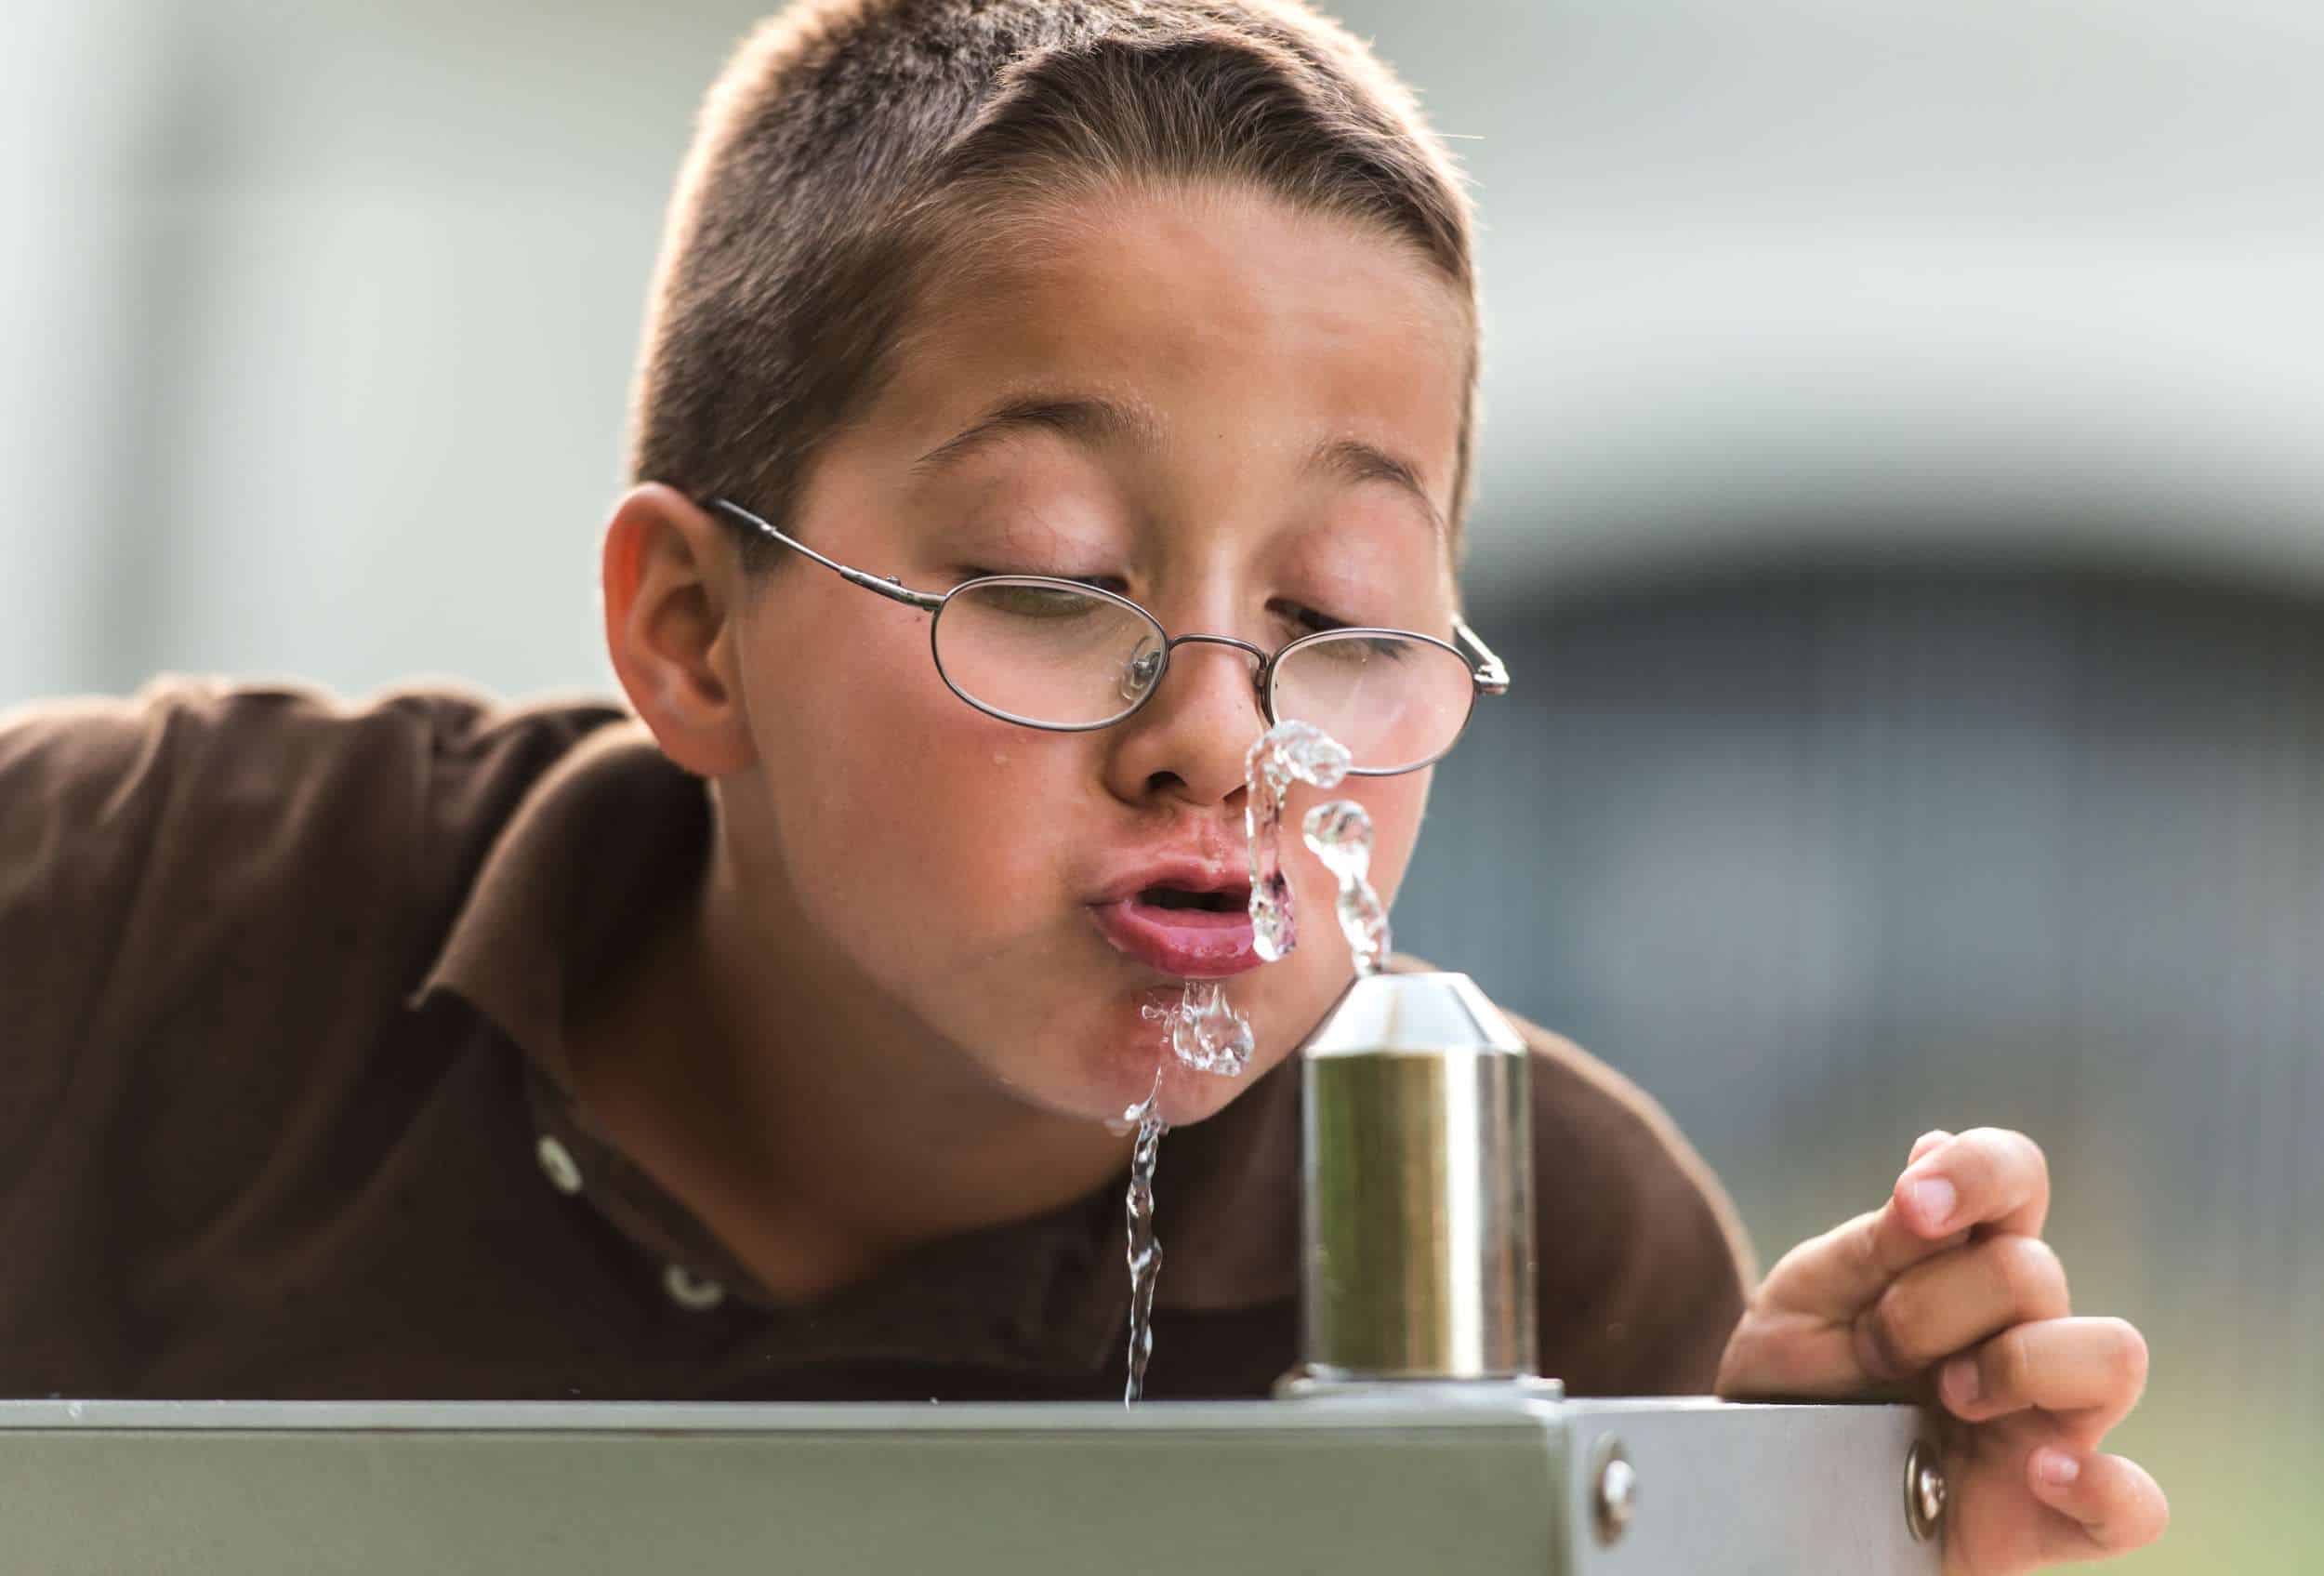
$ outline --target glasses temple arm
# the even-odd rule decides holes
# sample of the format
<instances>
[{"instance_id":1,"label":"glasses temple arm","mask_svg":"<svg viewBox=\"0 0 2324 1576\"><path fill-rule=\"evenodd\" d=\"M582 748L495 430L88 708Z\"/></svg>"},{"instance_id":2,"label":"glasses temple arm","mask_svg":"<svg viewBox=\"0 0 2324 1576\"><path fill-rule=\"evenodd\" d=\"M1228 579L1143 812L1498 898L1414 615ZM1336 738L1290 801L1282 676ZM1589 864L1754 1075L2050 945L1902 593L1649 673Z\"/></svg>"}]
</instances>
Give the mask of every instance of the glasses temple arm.
<instances>
[{"instance_id":1,"label":"glasses temple arm","mask_svg":"<svg viewBox=\"0 0 2324 1576\"><path fill-rule=\"evenodd\" d=\"M924 611L934 612L945 601L942 596L912 590L894 579L879 577L836 562L798 540L737 504L724 498L710 499L708 506L742 522L768 536L838 574L843 579L887 598Z\"/></svg>"},{"instance_id":2,"label":"glasses temple arm","mask_svg":"<svg viewBox=\"0 0 2324 1576\"><path fill-rule=\"evenodd\" d=\"M1495 695L1506 694L1510 685L1510 676L1506 667L1465 621L1455 618L1454 629L1457 640L1470 648L1479 660L1472 677L1479 692Z\"/></svg>"}]
</instances>

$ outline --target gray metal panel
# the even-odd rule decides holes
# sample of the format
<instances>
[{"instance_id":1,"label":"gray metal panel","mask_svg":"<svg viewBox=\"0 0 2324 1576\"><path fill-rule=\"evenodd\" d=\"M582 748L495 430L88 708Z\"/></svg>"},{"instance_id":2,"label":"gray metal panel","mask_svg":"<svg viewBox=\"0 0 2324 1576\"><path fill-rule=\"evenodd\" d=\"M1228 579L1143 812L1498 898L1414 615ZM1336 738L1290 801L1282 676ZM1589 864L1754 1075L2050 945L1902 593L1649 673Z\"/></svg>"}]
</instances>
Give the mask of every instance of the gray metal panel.
<instances>
[{"instance_id":1,"label":"gray metal panel","mask_svg":"<svg viewBox=\"0 0 2324 1576\"><path fill-rule=\"evenodd\" d=\"M1915 1543L1905 1513L1905 1463L1923 1422L1911 1407L1733 1407L1704 1398L1578 1402L1565 1404L1570 1459L1578 1465L1567 1484L1568 1514L1583 1533L1575 1540L1572 1576L1652 1576L1694 1571L1751 1576L1934 1571L1938 1568L1937 1545ZM1636 1472L1636 1506L1631 1527L1612 1546L1602 1546L1591 1531L1592 1463L1610 1434Z\"/></svg>"},{"instance_id":2,"label":"gray metal panel","mask_svg":"<svg viewBox=\"0 0 2324 1576\"><path fill-rule=\"evenodd\" d=\"M0 1537L15 1568L53 1573L544 1571L568 1576L644 1570L902 1572L1200 1571L1208 1576L1460 1571L1525 1573L1774 1571L1881 1576L1934 1570L1933 1553L1903 1543L1900 1470L1914 1420L1908 1410L1337 1398L1326 1401L1228 1404L897 1406L0 1402ZM1622 1431L1644 1484L1638 1524L1612 1551L1597 1548L1587 1512L1586 1465L1567 1446L1607 1425ZM1882 1514L1896 1524L1894 1541L1876 1535Z\"/></svg>"}]
</instances>

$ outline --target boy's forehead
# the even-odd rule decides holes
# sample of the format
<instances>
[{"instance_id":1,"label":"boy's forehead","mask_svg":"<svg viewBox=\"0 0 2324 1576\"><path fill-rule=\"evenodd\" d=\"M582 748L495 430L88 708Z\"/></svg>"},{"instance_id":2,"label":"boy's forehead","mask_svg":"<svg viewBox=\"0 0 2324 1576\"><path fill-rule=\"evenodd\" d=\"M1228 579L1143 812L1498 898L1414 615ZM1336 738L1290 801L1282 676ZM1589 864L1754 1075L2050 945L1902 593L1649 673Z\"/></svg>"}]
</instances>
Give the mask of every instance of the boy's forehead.
<instances>
[{"instance_id":1,"label":"boy's forehead","mask_svg":"<svg viewBox=\"0 0 2324 1576\"><path fill-rule=\"evenodd\" d=\"M940 279L919 302L884 405L916 458L950 450L981 425L1053 405L1037 422L1080 439L1163 450L1231 435L1261 446L1296 446L1302 456L1337 443L1340 463L1373 463L1365 451L1409 470L1440 517L1448 504L1472 334L1461 293L1408 248L1342 221L1269 200L1190 202L1151 197L1031 220L1006 245Z\"/></svg>"}]
</instances>

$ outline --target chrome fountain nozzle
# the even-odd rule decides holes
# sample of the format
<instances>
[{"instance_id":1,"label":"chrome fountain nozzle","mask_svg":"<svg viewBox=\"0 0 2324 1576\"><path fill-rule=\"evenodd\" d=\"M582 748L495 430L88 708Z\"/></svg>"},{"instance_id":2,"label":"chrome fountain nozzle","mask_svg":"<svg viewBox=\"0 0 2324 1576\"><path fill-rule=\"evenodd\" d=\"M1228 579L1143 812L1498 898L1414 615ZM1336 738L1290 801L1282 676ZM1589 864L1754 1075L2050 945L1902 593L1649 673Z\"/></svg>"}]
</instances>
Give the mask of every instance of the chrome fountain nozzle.
<instances>
[{"instance_id":1,"label":"chrome fountain nozzle","mask_svg":"<svg viewBox=\"0 0 2324 1576\"><path fill-rule=\"evenodd\" d=\"M1287 1378L1287 1389L1389 1381L1525 1380L1535 1376L1538 1362L1528 1052L1523 1039L1464 973L1429 973L1359 976L1300 1051L1303 1097L1301 1366Z\"/></svg>"}]
</instances>

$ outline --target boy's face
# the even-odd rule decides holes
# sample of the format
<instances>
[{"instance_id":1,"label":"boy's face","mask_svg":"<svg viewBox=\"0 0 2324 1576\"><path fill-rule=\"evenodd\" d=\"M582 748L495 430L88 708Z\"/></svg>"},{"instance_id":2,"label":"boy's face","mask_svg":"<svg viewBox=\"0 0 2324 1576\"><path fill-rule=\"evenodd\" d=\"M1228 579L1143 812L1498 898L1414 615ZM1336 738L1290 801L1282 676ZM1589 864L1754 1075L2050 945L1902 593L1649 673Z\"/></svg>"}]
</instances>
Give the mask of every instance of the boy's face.
<instances>
[{"instance_id":1,"label":"boy's face","mask_svg":"<svg viewBox=\"0 0 2324 1576\"><path fill-rule=\"evenodd\" d=\"M1419 258L1382 238L1252 193L1201 188L1084 209L1022 261L922 304L889 386L865 421L837 435L809 473L793 530L838 561L931 591L984 572L1041 573L1094 580L1145 605L1170 634L1230 634L1271 651L1327 621L1406 628L1449 639L1455 602L1446 536L1470 329L1459 293ZM1179 1125L1213 1114L1243 1084L1178 1066L1141 1006L1177 995L1176 976L1125 946L1106 907L1128 879L1176 860L1243 871L1244 755L1263 726L1247 656L1221 645L1181 645L1158 693L1129 722L1094 733L1039 732L981 714L948 691L931 662L928 615L873 596L799 559L754 583L736 656L761 772L725 788L725 814L757 823L743 838L772 855L749 879L783 881L792 907L868 986L1015 1097L1055 1112L1099 1119L1142 1097L1165 1060L1164 1116ZM1299 819L1320 796L1301 788L1285 815L1285 864L1294 881L1303 941L1290 959L1232 974L1225 990L1258 1032L1252 1078L1292 1051L1351 976L1349 952L1332 919L1333 881L1299 841ZM1393 897L1419 830L1430 773L1347 781L1376 826L1373 883ZM1136 417L1143 430L1029 426L927 459L1000 404L1030 399L1105 404ZM1352 438L1409 463L1424 491L1307 463L1321 444Z\"/></svg>"}]
</instances>

